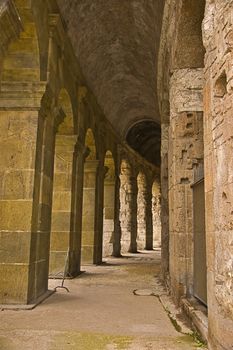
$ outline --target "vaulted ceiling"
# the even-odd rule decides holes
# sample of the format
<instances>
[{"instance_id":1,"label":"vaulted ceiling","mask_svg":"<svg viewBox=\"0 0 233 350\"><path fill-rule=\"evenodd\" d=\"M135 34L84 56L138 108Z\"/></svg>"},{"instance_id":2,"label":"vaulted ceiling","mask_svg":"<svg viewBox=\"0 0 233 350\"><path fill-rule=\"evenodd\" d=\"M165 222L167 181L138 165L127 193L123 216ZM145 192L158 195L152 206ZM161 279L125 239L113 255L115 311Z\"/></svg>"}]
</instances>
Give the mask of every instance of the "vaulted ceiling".
<instances>
[{"instance_id":1,"label":"vaulted ceiling","mask_svg":"<svg viewBox=\"0 0 233 350\"><path fill-rule=\"evenodd\" d=\"M69 35L81 67L88 84L93 91L106 116L121 137L125 140L128 133L138 122L149 121L160 124L160 117L158 108L156 83L157 75L157 61L164 0L58 0L59 5L68 29ZM149 141L148 148L145 144L142 149L149 149L153 142ZM137 131L144 133L141 126ZM151 132L152 137L156 135Z\"/></svg>"}]
</instances>

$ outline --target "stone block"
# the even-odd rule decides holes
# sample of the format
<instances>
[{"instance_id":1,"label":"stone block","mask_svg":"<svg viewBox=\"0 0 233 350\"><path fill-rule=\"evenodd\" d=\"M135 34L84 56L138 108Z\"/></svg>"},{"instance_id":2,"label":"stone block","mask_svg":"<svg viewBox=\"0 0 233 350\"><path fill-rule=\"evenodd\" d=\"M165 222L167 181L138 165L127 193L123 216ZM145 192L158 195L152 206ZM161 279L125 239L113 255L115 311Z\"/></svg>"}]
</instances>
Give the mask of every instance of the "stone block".
<instances>
[{"instance_id":1,"label":"stone block","mask_svg":"<svg viewBox=\"0 0 233 350\"><path fill-rule=\"evenodd\" d=\"M53 251L62 251L67 250L70 240L70 233L69 231L65 232L56 232L52 231L51 233L50 242L50 249Z\"/></svg>"},{"instance_id":2,"label":"stone block","mask_svg":"<svg viewBox=\"0 0 233 350\"><path fill-rule=\"evenodd\" d=\"M82 233L82 245L93 245L94 243L94 230L83 230Z\"/></svg>"},{"instance_id":3,"label":"stone block","mask_svg":"<svg viewBox=\"0 0 233 350\"><path fill-rule=\"evenodd\" d=\"M9 264L19 263L28 264L29 262L30 254L31 232L0 232L0 263L4 263Z\"/></svg>"},{"instance_id":4,"label":"stone block","mask_svg":"<svg viewBox=\"0 0 233 350\"><path fill-rule=\"evenodd\" d=\"M33 195L34 175L34 171L32 170L14 170L10 171L10 170L3 173L1 173L0 176L1 180L0 181L1 185L0 190L1 188L0 195L0 199L7 200L27 199L31 199Z\"/></svg>"},{"instance_id":5,"label":"stone block","mask_svg":"<svg viewBox=\"0 0 233 350\"><path fill-rule=\"evenodd\" d=\"M0 291L0 304L27 304L28 294L28 278L29 268L27 264L0 264L0 274L1 278Z\"/></svg>"},{"instance_id":6,"label":"stone block","mask_svg":"<svg viewBox=\"0 0 233 350\"><path fill-rule=\"evenodd\" d=\"M94 260L94 247L92 246L83 245L81 251L81 263L82 265L89 264L93 264Z\"/></svg>"},{"instance_id":7,"label":"stone block","mask_svg":"<svg viewBox=\"0 0 233 350\"><path fill-rule=\"evenodd\" d=\"M52 231L61 232L61 231L65 231L66 232L70 230L70 212L63 212L59 211L61 212L53 212L52 217Z\"/></svg>"},{"instance_id":8,"label":"stone block","mask_svg":"<svg viewBox=\"0 0 233 350\"><path fill-rule=\"evenodd\" d=\"M71 192L65 191L57 191L55 187L54 189L53 198L53 212L60 211L66 212L70 212L71 208Z\"/></svg>"},{"instance_id":9,"label":"stone block","mask_svg":"<svg viewBox=\"0 0 233 350\"><path fill-rule=\"evenodd\" d=\"M10 231L30 231L31 229L32 207L32 201L26 200L17 200L19 201L12 200L9 200L5 201L0 201L0 208L1 226L1 230Z\"/></svg>"},{"instance_id":10,"label":"stone block","mask_svg":"<svg viewBox=\"0 0 233 350\"><path fill-rule=\"evenodd\" d=\"M52 275L60 273L58 274L60 275L64 272L66 261L67 252L65 251L52 251L50 252L49 269L49 274L53 274Z\"/></svg>"}]
</instances>

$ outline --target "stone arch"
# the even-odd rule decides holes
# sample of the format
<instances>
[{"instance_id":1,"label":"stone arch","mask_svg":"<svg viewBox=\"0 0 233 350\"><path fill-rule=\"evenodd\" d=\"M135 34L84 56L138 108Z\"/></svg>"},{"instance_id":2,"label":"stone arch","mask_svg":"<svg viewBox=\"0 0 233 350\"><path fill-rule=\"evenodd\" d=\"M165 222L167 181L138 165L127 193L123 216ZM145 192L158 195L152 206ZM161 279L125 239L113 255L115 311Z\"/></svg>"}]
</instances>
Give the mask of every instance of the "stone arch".
<instances>
[{"instance_id":1,"label":"stone arch","mask_svg":"<svg viewBox=\"0 0 233 350\"><path fill-rule=\"evenodd\" d=\"M53 191L52 217L50 247L50 275L55 275L59 273L63 273L67 258L67 274L71 274L69 266L73 263L70 261L71 251L74 247L73 246L74 233L72 229L72 209L73 179L74 175L73 171L74 151L77 136L74 133L74 121L71 102L68 92L63 87L59 94L57 104L58 115L57 116L57 131L55 141L54 166Z\"/></svg>"},{"instance_id":2,"label":"stone arch","mask_svg":"<svg viewBox=\"0 0 233 350\"><path fill-rule=\"evenodd\" d=\"M161 129L159 124L152 120L146 119L148 120L141 120L131 125L127 131L125 138L127 143L137 152L143 157L156 166L160 166L160 156L161 134Z\"/></svg>"},{"instance_id":3,"label":"stone arch","mask_svg":"<svg viewBox=\"0 0 233 350\"><path fill-rule=\"evenodd\" d=\"M104 189L104 201L103 224L103 257L109 256L113 254L114 234L114 225L115 203L115 164L113 156L111 151L107 151L105 155L105 159L104 164L105 168Z\"/></svg>"},{"instance_id":4,"label":"stone arch","mask_svg":"<svg viewBox=\"0 0 233 350\"><path fill-rule=\"evenodd\" d=\"M22 26L22 30L19 35L18 39L10 43L8 48L7 53L2 63L1 76L1 81L28 82L36 82L40 81L41 77L41 72L40 55L38 38L37 34L37 30L32 11L30 2L23 2L19 0L15 0L14 2L20 18Z\"/></svg>"}]
</instances>

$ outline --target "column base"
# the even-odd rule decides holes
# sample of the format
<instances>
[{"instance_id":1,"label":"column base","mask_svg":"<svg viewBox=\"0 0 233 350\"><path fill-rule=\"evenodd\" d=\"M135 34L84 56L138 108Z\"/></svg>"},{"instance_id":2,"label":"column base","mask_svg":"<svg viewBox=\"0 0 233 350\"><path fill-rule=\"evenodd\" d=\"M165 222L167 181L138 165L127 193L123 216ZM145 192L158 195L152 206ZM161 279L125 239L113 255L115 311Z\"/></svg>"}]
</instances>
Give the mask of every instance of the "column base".
<instances>
[{"instance_id":1,"label":"column base","mask_svg":"<svg viewBox=\"0 0 233 350\"><path fill-rule=\"evenodd\" d=\"M46 292L38 298L32 303L28 304L17 304L0 304L0 309L1 311L6 310L20 311L21 310L31 310L33 309L40 304L54 293L55 293L55 290L49 290Z\"/></svg>"}]
</instances>

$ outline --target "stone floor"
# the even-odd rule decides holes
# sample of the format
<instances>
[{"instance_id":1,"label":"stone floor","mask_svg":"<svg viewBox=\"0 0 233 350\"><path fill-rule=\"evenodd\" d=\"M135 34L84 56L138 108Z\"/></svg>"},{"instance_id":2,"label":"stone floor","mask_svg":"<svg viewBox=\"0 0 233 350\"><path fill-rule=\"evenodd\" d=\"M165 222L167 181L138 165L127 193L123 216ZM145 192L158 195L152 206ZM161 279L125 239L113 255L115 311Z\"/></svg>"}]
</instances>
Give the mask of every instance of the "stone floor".
<instances>
[{"instance_id":1,"label":"stone floor","mask_svg":"<svg viewBox=\"0 0 233 350\"><path fill-rule=\"evenodd\" d=\"M153 252L142 252L134 255L130 254L120 259L110 258L102 266L87 266L83 268L87 271L74 280L65 281L65 285L70 289L69 293L60 289L35 309L31 311L0 311L0 350L107 350L187 350L196 349L201 345L194 342L191 336L177 332L169 318L157 295L165 294L157 278L159 271L160 251ZM50 280L50 289L61 283L57 280Z\"/></svg>"}]
</instances>

